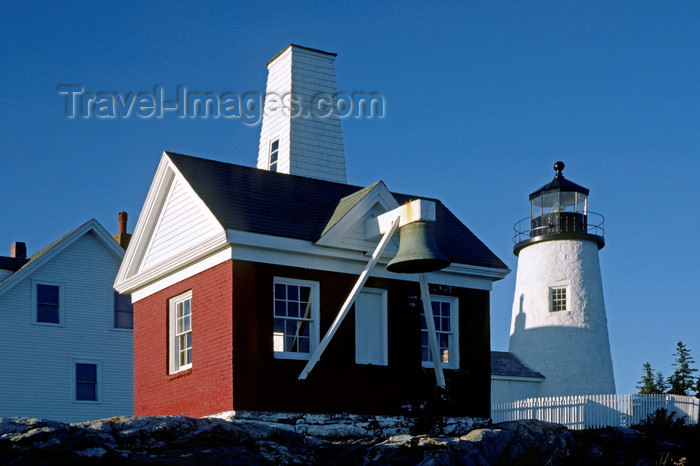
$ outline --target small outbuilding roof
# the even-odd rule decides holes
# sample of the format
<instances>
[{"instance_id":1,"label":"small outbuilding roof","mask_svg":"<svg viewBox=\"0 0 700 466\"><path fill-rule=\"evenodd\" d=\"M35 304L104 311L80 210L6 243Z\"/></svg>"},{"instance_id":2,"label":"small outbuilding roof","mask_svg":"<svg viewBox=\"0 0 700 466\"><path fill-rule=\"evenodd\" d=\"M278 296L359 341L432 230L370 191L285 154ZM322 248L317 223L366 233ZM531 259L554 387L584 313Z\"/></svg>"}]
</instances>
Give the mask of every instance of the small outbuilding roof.
<instances>
[{"instance_id":1,"label":"small outbuilding roof","mask_svg":"<svg viewBox=\"0 0 700 466\"><path fill-rule=\"evenodd\" d=\"M508 352L491 351L491 372L492 376L499 376L533 378L545 378L542 374L528 367L513 354Z\"/></svg>"},{"instance_id":2,"label":"small outbuilding roof","mask_svg":"<svg viewBox=\"0 0 700 466\"><path fill-rule=\"evenodd\" d=\"M171 161L225 229L292 238L316 242L331 224L337 221L337 216L348 210L354 202L375 185L365 188L341 183L280 173L174 153L166 152ZM485 267L507 269L506 265L448 209L439 200L432 199L436 204L436 223L435 232L439 250L453 262ZM398 203L402 204L419 197L403 194L391 193Z\"/></svg>"}]
</instances>

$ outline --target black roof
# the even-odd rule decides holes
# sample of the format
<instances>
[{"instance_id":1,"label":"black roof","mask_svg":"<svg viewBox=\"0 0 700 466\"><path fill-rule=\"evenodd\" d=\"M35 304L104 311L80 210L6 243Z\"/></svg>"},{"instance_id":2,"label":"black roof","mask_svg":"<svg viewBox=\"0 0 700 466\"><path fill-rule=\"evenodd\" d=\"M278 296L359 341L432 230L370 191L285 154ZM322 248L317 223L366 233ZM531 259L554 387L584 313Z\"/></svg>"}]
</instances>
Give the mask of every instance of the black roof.
<instances>
[{"instance_id":1,"label":"black roof","mask_svg":"<svg viewBox=\"0 0 700 466\"><path fill-rule=\"evenodd\" d=\"M168 156L225 229L237 230L298 239L314 242L320 238L342 199L365 188L346 184L280 173L168 152ZM453 262L495 268L508 268L505 264L492 252L438 200L430 199L436 202L436 223L435 232L439 250ZM399 205L419 197L392 193Z\"/></svg>"},{"instance_id":2,"label":"black roof","mask_svg":"<svg viewBox=\"0 0 700 466\"><path fill-rule=\"evenodd\" d=\"M511 376L535 378L545 378L542 374L528 367L513 354L508 352L491 351L491 374L499 376Z\"/></svg>"},{"instance_id":3,"label":"black roof","mask_svg":"<svg viewBox=\"0 0 700 466\"><path fill-rule=\"evenodd\" d=\"M18 270L25 264L30 260L27 258L18 258L12 257L0 256L0 269L13 271L13 272Z\"/></svg>"},{"instance_id":4,"label":"black roof","mask_svg":"<svg viewBox=\"0 0 700 466\"><path fill-rule=\"evenodd\" d=\"M565 178L562 173L565 165L563 162L559 161L554 164L554 168L556 173L554 179L529 195L529 200L531 200L547 191L553 191L555 190L565 192L579 192L588 195L590 190Z\"/></svg>"}]
</instances>

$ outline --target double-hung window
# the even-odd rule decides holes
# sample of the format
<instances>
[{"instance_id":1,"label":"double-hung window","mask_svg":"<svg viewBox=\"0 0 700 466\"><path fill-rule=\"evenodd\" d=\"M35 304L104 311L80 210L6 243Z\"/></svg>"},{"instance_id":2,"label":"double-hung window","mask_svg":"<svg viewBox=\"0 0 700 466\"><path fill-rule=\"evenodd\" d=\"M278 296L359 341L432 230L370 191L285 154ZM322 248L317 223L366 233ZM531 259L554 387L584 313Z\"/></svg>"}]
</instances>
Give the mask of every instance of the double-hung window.
<instances>
[{"instance_id":1,"label":"double-hung window","mask_svg":"<svg viewBox=\"0 0 700 466\"><path fill-rule=\"evenodd\" d=\"M170 373L175 373L192 367L192 292L190 291L170 299L169 304L169 325L170 329L169 344Z\"/></svg>"},{"instance_id":2,"label":"double-hung window","mask_svg":"<svg viewBox=\"0 0 700 466\"><path fill-rule=\"evenodd\" d=\"M99 402L99 367L97 363L84 361L76 361L74 364L74 400L86 402Z\"/></svg>"},{"instance_id":3,"label":"double-hung window","mask_svg":"<svg viewBox=\"0 0 700 466\"><path fill-rule=\"evenodd\" d=\"M133 329L133 306L131 300L131 295L125 294L121 294L115 291L114 294L114 305L113 326L117 329Z\"/></svg>"},{"instance_id":4,"label":"double-hung window","mask_svg":"<svg viewBox=\"0 0 700 466\"><path fill-rule=\"evenodd\" d=\"M318 343L319 337L319 305L320 295L318 282L276 277L274 281L273 314L273 349L275 357L293 359L308 359Z\"/></svg>"},{"instance_id":5,"label":"double-hung window","mask_svg":"<svg viewBox=\"0 0 700 466\"><path fill-rule=\"evenodd\" d=\"M431 298L431 304L434 322L437 336L439 353L443 368L451 368L455 369L459 368L459 352L458 313L458 298L446 296L433 296ZM422 362L424 367L433 367L433 362L425 315L421 306L421 338Z\"/></svg>"},{"instance_id":6,"label":"double-hung window","mask_svg":"<svg viewBox=\"0 0 700 466\"><path fill-rule=\"evenodd\" d=\"M35 295L35 322L49 324L61 324L61 304L60 288L58 285L42 284L36 284Z\"/></svg>"}]
</instances>

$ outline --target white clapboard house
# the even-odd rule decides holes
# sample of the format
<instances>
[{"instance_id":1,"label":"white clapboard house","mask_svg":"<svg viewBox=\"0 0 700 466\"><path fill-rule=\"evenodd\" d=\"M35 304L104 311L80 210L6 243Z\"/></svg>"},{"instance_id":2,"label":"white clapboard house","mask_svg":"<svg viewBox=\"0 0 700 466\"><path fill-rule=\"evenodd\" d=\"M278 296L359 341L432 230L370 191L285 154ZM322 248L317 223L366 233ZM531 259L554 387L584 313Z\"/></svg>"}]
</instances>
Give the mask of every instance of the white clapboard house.
<instances>
[{"instance_id":1,"label":"white clapboard house","mask_svg":"<svg viewBox=\"0 0 700 466\"><path fill-rule=\"evenodd\" d=\"M0 326L3 330L2 353L0 360L0 417L26 416L47 418L67 422L81 421L133 413L133 381L132 318L130 297L115 294L113 282L124 254L124 248L93 218L28 258L25 243L13 243L9 257L0 257ZM126 217L119 215L123 222L120 228L124 230ZM117 238L123 238L125 232L121 231Z\"/></svg>"}]
</instances>

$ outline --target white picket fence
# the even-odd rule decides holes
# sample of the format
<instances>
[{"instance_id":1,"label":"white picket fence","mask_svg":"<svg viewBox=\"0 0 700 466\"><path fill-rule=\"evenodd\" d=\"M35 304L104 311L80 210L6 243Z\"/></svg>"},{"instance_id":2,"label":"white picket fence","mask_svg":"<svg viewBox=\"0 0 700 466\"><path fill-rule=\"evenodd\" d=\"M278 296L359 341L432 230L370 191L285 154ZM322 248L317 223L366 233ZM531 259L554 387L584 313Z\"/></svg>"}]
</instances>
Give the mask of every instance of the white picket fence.
<instances>
[{"instance_id":1,"label":"white picket fence","mask_svg":"<svg viewBox=\"0 0 700 466\"><path fill-rule=\"evenodd\" d=\"M686 396L668 395L634 395L592 395L549 397L531 398L510 402L492 404L491 415L494 423L515 420L534 419L561 424L575 430L598 428L609 426L628 427L638 423L660 408L676 412L678 417L686 417L688 423L699 423L700 399Z\"/></svg>"}]
</instances>

